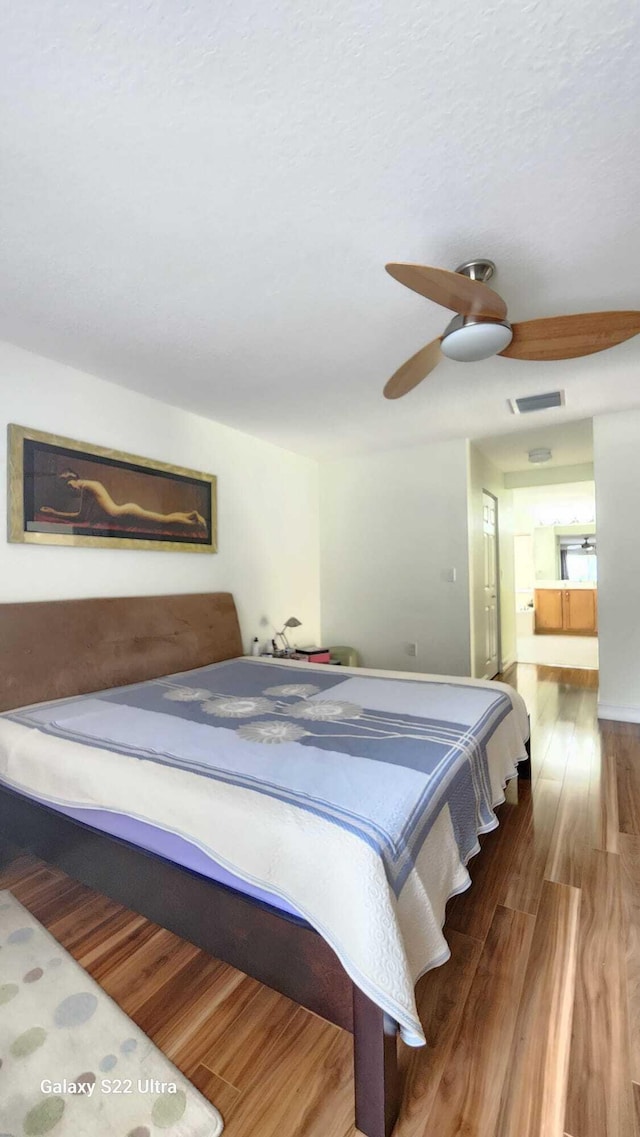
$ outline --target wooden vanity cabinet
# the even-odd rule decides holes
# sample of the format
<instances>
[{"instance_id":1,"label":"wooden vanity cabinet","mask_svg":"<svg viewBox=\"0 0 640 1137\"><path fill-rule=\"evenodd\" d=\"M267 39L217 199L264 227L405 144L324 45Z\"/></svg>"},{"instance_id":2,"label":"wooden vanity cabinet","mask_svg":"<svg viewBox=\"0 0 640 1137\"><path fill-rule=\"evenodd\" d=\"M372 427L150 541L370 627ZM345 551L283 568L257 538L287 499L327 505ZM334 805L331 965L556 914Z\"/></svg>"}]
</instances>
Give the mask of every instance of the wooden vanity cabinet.
<instances>
[{"instance_id":1,"label":"wooden vanity cabinet","mask_svg":"<svg viewBox=\"0 0 640 1137\"><path fill-rule=\"evenodd\" d=\"M572 634L595 635L597 631L597 589L560 589L546 588L535 590L535 630L537 634Z\"/></svg>"},{"instance_id":2,"label":"wooden vanity cabinet","mask_svg":"<svg viewBox=\"0 0 640 1137\"><path fill-rule=\"evenodd\" d=\"M546 632L561 632L563 628L563 614L562 589L535 589L535 633Z\"/></svg>"}]
</instances>

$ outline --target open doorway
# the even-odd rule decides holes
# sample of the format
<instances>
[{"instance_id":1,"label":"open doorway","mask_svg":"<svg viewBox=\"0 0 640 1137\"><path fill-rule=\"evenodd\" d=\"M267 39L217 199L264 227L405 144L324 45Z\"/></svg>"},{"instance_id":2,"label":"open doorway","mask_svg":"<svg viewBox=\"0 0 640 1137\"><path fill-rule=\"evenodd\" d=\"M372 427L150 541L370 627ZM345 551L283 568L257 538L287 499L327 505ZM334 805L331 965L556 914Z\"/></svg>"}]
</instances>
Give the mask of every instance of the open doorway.
<instances>
[{"instance_id":1,"label":"open doorway","mask_svg":"<svg viewBox=\"0 0 640 1137\"><path fill-rule=\"evenodd\" d=\"M502 672L512 661L575 668L598 669L597 613L598 544L591 420L529 428L522 420L518 432L475 440L471 445L471 484L476 483L481 469L484 486L490 486L500 512L498 585L496 589L501 631L498 635L498 650ZM474 674L487 674L491 669L490 659L480 660L486 627L487 654L492 640L489 580L485 554L486 589L481 589L482 569L476 557L472 583L475 598L472 605L472 635L475 631ZM478 619L482 608L483 627Z\"/></svg>"},{"instance_id":2,"label":"open doorway","mask_svg":"<svg viewBox=\"0 0 640 1137\"><path fill-rule=\"evenodd\" d=\"M541 486L514 488L513 493L513 523L516 623L516 658L520 662L598 669L597 614L597 530L595 508L595 486L592 480Z\"/></svg>"}]
</instances>

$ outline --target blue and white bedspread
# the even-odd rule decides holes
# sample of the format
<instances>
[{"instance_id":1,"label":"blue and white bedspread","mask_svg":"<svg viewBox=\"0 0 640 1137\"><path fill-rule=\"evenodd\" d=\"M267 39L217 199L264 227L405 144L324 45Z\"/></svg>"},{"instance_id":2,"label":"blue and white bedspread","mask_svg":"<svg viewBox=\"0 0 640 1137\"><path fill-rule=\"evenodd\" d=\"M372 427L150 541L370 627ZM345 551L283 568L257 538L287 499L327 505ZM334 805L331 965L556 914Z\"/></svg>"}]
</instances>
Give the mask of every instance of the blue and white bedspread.
<instances>
[{"instance_id":1,"label":"blue and white bedspread","mask_svg":"<svg viewBox=\"0 0 640 1137\"><path fill-rule=\"evenodd\" d=\"M447 898L469 886L466 862L479 850L478 835L497 826L493 807L504 799L503 788L526 753L527 713L520 695L503 684L439 677L396 678L391 674L243 658L127 687L17 710L0 716L0 781L51 803L109 809L146 821L188 839L243 879L286 899L327 939L353 980L396 1021L409 1045L425 1043L414 999L414 983L423 972L445 961L450 953L442 933Z\"/></svg>"}]
</instances>

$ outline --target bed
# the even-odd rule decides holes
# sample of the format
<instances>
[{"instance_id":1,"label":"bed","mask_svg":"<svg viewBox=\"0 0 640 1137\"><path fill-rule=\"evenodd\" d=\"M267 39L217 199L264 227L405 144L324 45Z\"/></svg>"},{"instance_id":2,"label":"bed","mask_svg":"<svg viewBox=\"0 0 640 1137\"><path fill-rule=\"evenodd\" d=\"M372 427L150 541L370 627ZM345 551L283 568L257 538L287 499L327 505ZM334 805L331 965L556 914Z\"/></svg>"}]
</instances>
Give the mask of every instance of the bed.
<instances>
[{"instance_id":1,"label":"bed","mask_svg":"<svg viewBox=\"0 0 640 1137\"><path fill-rule=\"evenodd\" d=\"M369 1137L388 1136L397 1114L396 1042L398 1030L411 1046L425 1042L412 994L417 977L449 955L441 930L447 898L469 885L466 863L479 849L478 835L497 825L494 809L510 776L528 771L528 719L520 696L502 684L378 672L243 658L238 622L230 593L0 605L0 781L0 822L10 839L354 1033L356 1126Z\"/></svg>"}]
</instances>

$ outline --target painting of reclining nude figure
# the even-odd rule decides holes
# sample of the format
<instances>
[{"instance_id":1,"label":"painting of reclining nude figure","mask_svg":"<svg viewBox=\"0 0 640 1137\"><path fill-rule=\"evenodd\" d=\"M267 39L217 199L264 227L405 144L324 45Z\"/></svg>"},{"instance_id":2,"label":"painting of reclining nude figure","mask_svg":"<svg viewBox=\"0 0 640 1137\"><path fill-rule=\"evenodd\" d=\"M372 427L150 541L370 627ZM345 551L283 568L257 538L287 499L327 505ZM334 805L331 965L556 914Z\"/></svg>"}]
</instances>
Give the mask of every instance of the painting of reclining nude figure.
<instances>
[{"instance_id":1,"label":"painting of reclining nude figure","mask_svg":"<svg viewBox=\"0 0 640 1137\"><path fill-rule=\"evenodd\" d=\"M12 424L9 428L9 540L18 542L136 548L181 551L215 552L217 548L216 521L216 476L205 474L44 433Z\"/></svg>"}]
</instances>

